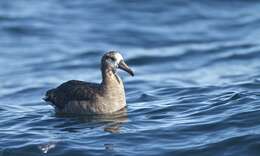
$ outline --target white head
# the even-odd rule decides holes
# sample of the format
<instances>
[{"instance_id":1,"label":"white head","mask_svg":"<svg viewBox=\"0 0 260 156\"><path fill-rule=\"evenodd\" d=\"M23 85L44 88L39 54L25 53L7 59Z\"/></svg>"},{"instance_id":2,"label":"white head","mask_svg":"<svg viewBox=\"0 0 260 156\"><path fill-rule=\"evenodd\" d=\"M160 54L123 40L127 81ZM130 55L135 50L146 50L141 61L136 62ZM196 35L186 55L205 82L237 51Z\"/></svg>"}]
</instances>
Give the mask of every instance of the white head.
<instances>
[{"instance_id":1,"label":"white head","mask_svg":"<svg viewBox=\"0 0 260 156\"><path fill-rule=\"evenodd\" d=\"M110 69L114 71L116 71L117 68L121 69L127 72L131 75L134 76L134 73L133 72L124 61L123 57L122 56L119 52L114 51L110 51L105 54L104 55L102 58L102 68L105 68Z\"/></svg>"},{"instance_id":2,"label":"white head","mask_svg":"<svg viewBox=\"0 0 260 156\"><path fill-rule=\"evenodd\" d=\"M115 60L118 65L120 62L121 61L123 61L123 58L121 54L117 52L115 52L114 55Z\"/></svg>"}]
</instances>

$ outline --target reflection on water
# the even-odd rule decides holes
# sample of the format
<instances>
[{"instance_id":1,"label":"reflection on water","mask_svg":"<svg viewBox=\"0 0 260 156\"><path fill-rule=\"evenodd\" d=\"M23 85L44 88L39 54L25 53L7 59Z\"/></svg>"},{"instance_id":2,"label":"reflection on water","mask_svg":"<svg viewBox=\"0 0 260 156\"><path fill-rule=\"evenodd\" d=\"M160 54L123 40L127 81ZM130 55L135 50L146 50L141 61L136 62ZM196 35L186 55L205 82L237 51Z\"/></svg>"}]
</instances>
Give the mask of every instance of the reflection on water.
<instances>
[{"instance_id":1,"label":"reflection on water","mask_svg":"<svg viewBox=\"0 0 260 156\"><path fill-rule=\"evenodd\" d=\"M101 127L102 128L104 132L109 132L107 133L115 134L120 133L120 129L122 125L128 121L127 110L128 109L124 108L112 114L98 115L80 115L80 116L72 114L56 114L54 115L58 118L65 119L69 119L69 121L74 121L72 122L66 122L62 124L55 126L55 129L66 132L68 132L67 136L70 133L75 133L75 134L79 133L86 128L91 129L95 129L99 127ZM53 142L53 141L38 145L38 148L45 154L52 150L57 146L66 140L61 140ZM110 153L114 151L114 144L112 143L107 143L109 144L104 144L104 150L105 150ZM88 125L86 126L88 127L81 126L84 124Z\"/></svg>"},{"instance_id":2,"label":"reflection on water","mask_svg":"<svg viewBox=\"0 0 260 156\"><path fill-rule=\"evenodd\" d=\"M46 144L40 145L38 147L44 154L48 153L48 151L54 148L55 148L56 144L57 143L53 143L51 142Z\"/></svg>"},{"instance_id":3,"label":"reflection on water","mask_svg":"<svg viewBox=\"0 0 260 156\"><path fill-rule=\"evenodd\" d=\"M127 108L124 108L120 110L111 114L90 115L83 115L67 114L56 114L57 117L68 118L73 118L74 120L75 121L79 123L77 124L86 123L90 123L88 124L94 126L88 128L95 128L95 126L98 126L94 123L101 123L105 125L104 130L104 131L114 133L119 133L120 131L120 126L128 121ZM68 125L66 124L61 126L57 127L60 128L63 130L65 130L71 132L77 132L77 128L75 127L68 128Z\"/></svg>"}]
</instances>

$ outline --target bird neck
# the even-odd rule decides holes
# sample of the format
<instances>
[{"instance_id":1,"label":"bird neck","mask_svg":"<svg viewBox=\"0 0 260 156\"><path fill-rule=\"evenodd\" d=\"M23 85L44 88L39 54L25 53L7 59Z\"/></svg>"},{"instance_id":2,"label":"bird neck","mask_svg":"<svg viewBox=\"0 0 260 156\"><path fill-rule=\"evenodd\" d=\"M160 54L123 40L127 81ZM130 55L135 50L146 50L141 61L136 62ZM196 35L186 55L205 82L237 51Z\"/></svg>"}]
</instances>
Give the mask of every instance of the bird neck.
<instances>
[{"instance_id":1,"label":"bird neck","mask_svg":"<svg viewBox=\"0 0 260 156\"><path fill-rule=\"evenodd\" d=\"M122 81L120 78L113 70L109 69L104 69L106 70L102 70L102 82L101 84L103 92L103 97L106 97L107 100L110 101L110 106L114 106L116 108L121 108L125 107L126 103L124 86Z\"/></svg>"},{"instance_id":2,"label":"bird neck","mask_svg":"<svg viewBox=\"0 0 260 156\"><path fill-rule=\"evenodd\" d=\"M111 67L106 65L107 64L102 64L101 70L102 72L102 83L101 83L104 93L108 95L108 94L112 96L120 93L120 94L124 95L124 87L123 83L121 79L116 73L116 69L115 69Z\"/></svg>"},{"instance_id":3,"label":"bird neck","mask_svg":"<svg viewBox=\"0 0 260 156\"><path fill-rule=\"evenodd\" d=\"M110 85L114 86L121 85L122 85L122 81L119 76L115 73L116 72L110 69L104 69L106 70L102 70L102 84L106 86L111 87Z\"/></svg>"}]
</instances>

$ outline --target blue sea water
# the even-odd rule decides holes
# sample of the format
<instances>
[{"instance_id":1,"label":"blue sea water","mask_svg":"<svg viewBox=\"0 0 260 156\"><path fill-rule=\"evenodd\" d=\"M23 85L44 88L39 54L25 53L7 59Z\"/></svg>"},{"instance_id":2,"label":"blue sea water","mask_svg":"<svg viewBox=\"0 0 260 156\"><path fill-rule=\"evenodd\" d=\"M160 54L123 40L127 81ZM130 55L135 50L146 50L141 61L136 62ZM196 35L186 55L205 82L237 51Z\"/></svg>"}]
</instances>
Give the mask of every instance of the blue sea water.
<instances>
[{"instance_id":1,"label":"blue sea water","mask_svg":"<svg viewBox=\"0 0 260 156\"><path fill-rule=\"evenodd\" d=\"M122 0L71 1L59 0L1 0L0 5L0 137L0 156L28 156L47 155L51 156L66 155L148 155L201 156L260 156L260 12L260 3L255 0L201 0L197 1L181 0L144 0L140 1ZM41 100L47 90L55 87L65 81L73 79L96 82L100 82L100 58L107 50L117 50L121 52L129 65L134 69L136 77L130 77L121 71L120 74L125 83L127 95L127 112L112 116L80 117L71 117L55 115L53 108Z\"/></svg>"}]
</instances>

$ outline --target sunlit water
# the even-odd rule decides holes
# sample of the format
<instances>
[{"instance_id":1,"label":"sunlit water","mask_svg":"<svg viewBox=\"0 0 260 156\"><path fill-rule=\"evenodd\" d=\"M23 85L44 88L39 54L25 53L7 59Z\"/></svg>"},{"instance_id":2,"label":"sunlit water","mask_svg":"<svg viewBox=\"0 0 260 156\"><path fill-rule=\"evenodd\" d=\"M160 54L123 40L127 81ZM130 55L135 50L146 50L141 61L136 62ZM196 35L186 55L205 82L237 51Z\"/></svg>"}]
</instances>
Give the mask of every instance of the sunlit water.
<instances>
[{"instance_id":1,"label":"sunlit water","mask_svg":"<svg viewBox=\"0 0 260 156\"><path fill-rule=\"evenodd\" d=\"M223 155L260 155L260 18L260 2L252 0L248 1L232 0L228 1L220 0L210 1L166 0L162 1L150 0L136 1L104 0L90 1L80 0L74 1L52 0L37 1L33 0L0 1L0 116L0 156L75 155L178 155L218 156ZM128 107L126 112L117 114L113 116L77 117L59 116L55 115L53 108L41 100L45 91L71 79L100 82L100 58L104 52L111 49L121 51L129 65L134 69L136 76L131 77L121 71L120 74L125 83Z\"/></svg>"}]
</instances>

